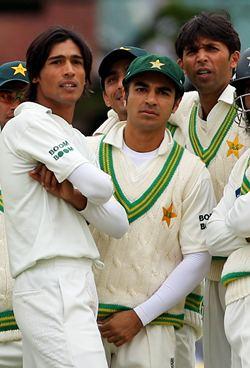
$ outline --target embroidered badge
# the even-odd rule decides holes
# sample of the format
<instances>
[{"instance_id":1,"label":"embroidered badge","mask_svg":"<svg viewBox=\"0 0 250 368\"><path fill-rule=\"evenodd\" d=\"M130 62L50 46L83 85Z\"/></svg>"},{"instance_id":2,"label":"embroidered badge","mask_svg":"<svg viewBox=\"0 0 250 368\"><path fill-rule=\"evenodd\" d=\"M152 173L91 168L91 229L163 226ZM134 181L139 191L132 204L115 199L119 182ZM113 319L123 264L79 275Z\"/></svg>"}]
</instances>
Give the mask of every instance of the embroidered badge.
<instances>
[{"instance_id":1,"label":"embroidered badge","mask_svg":"<svg viewBox=\"0 0 250 368\"><path fill-rule=\"evenodd\" d=\"M239 150L243 148L244 146L243 144L239 143L239 140L238 133L235 137L234 141L230 141L228 140L226 141L229 148L227 153L227 157L233 154L234 155L238 158L239 158Z\"/></svg>"},{"instance_id":2,"label":"embroidered badge","mask_svg":"<svg viewBox=\"0 0 250 368\"><path fill-rule=\"evenodd\" d=\"M167 208L163 207L163 214L162 221L166 221L166 223L167 223L169 227L170 225L172 217L173 218L177 217L177 214L174 213L173 208L173 203L171 203L169 207L166 209Z\"/></svg>"}]
</instances>

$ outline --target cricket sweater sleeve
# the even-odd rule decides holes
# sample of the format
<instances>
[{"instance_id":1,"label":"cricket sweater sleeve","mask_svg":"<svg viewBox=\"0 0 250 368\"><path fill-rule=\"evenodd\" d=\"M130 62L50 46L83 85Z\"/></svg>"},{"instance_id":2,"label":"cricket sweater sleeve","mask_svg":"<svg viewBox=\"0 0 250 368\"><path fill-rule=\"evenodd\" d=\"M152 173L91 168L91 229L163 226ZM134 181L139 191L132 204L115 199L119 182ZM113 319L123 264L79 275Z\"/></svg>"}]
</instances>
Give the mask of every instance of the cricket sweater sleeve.
<instances>
[{"instance_id":1,"label":"cricket sweater sleeve","mask_svg":"<svg viewBox=\"0 0 250 368\"><path fill-rule=\"evenodd\" d=\"M249 216L245 215L249 212L250 199L249 194L240 197L236 199L235 190L235 186L229 178L229 182L225 187L223 196L219 203L213 211L207 225L207 230L206 239L208 250L212 256L221 256L225 257L229 256L232 252L249 244L245 239L245 237L250 236Z\"/></svg>"},{"instance_id":2,"label":"cricket sweater sleeve","mask_svg":"<svg viewBox=\"0 0 250 368\"><path fill-rule=\"evenodd\" d=\"M75 169L67 178L73 185L75 187L91 202L95 204L101 204L107 202L111 197L113 193L113 185L110 176L97 167L87 161L86 163L82 164Z\"/></svg>"},{"instance_id":3,"label":"cricket sweater sleeve","mask_svg":"<svg viewBox=\"0 0 250 368\"><path fill-rule=\"evenodd\" d=\"M134 308L134 310L142 322L144 326L146 325L163 313L174 307L178 302L191 292L203 279L209 271L211 256L206 252L199 252L201 253L196 253L185 255L182 261L172 272L156 292L148 299L145 302Z\"/></svg>"},{"instance_id":4,"label":"cricket sweater sleeve","mask_svg":"<svg viewBox=\"0 0 250 368\"><path fill-rule=\"evenodd\" d=\"M88 222L92 225L98 230L110 236L118 239L122 237L127 231L129 227L129 223L127 217L126 211L114 197L111 197L111 199L105 203L97 206L92 203L88 202L86 208L80 212Z\"/></svg>"}]
</instances>

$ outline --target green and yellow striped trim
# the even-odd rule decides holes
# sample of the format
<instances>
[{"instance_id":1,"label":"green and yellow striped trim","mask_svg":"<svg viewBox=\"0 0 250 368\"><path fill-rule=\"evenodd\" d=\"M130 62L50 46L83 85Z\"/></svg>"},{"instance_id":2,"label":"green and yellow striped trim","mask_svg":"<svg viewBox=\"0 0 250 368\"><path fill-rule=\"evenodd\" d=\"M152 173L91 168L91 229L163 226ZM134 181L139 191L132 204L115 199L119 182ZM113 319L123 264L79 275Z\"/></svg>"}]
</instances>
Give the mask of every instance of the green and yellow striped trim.
<instances>
[{"instance_id":1,"label":"green and yellow striped trim","mask_svg":"<svg viewBox=\"0 0 250 368\"><path fill-rule=\"evenodd\" d=\"M0 212L4 212L3 199L3 198L1 190L0 191Z\"/></svg>"},{"instance_id":2,"label":"green and yellow striped trim","mask_svg":"<svg viewBox=\"0 0 250 368\"><path fill-rule=\"evenodd\" d=\"M173 125L169 122L167 122L166 125L166 127L170 132L172 136L173 138L174 136L174 135L177 129L177 126Z\"/></svg>"},{"instance_id":3,"label":"green and yellow striped trim","mask_svg":"<svg viewBox=\"0 0 250 368\"><path fill-rule=\"evenodd\" d=\"M243 180L240 190L241 195L243 195L247 194L250 190L250 183L247 177L246 176L246 171L248 168L250 164L250 159L249 159L244 173Z\"/></svg>"},{"instance_id":4,"label":"green and yellow striped trim","mask_svg":"<svg viewBox=\"0 0 250 368\"><path fill-rule=\"evenodd\" d=\"M220 126L213 138L208 148L206 149L203 148L199 140L197 133L197 122L198 106L194 105L191 112L190 116L189 125L189 138L193 149L195 154L201 158L204 163L208 166L213 159L217 153L222 143L234 120L236 116L236 108L232 105L222 124Z\"/></svg>"},{"instance_id":5,"label":"green and yellow striped trim","mask_svg":"<svg viewBox=\"0 0 250 368\"><path fill-rule=\"evenodd\" d=\"M112 150L112 146L103 142L104 137L100 143L99 156L100 167L112 177L115 190L115 196L125 209L127 213L129 222L133 222L147 212L154 204L163 192L167 187L171 180L179 164L183 154L184 150L180 145L174 142L170 153L162 169L156 178L148 189L142 194L140 198L135 201L131 203L126 197L123 192L117 180L114 169L113 163Z\"/></svg>"},{"instance_id":6,"label":"green and yellow striped trim","mask_svg":"<svg viewBox=\"0 0 250 368\"><path fill-rule=\"evenodd\" d=\"M158 317L148 324L153 325L169 325L173 326L177 329L182 327L183 325L184 318L184 314L176 314L164 313ZM104 304L100 303L99 306L98 314L98 318L101 319L106 318L112 314L118 312L132 310L132 308L120 305L114 304Z\"/></svg>"},{"instance_id":7,"label":"green and yellow striped trim","mask_svg":"<svg viewBox=\"0 0 250 368\"><path fill-rule=\"evenodd\" d=\"M18 327L15 319L14 314L12 310L8 311L2 312L0 314L0 332L2 332L12 330L18 330Z\"/></svg>"},{"instance_id":8,"label":"green and yellow striped trim","mask_svg":"<svg viewBox=\"0 0 250 368\"><path fill-rule=\"evenodd\" d=\"M187 309L201 314L202 313L203 297L203 296L198 294L192 293L191 293L186 297L185 304L185 309Z\"/></svg>"},{"instance_id":9,"label":"green and yellow striped trim","mask_svg":"<svg viewBox=\"0 0 250 368\"><path fill-rule=\"evenodd\" d=\"M234 272L227 274L221 278L221 283L225 286L226 286L230 283L244 277L250 276L250 272Z\"/></svg>"}]
</instances>

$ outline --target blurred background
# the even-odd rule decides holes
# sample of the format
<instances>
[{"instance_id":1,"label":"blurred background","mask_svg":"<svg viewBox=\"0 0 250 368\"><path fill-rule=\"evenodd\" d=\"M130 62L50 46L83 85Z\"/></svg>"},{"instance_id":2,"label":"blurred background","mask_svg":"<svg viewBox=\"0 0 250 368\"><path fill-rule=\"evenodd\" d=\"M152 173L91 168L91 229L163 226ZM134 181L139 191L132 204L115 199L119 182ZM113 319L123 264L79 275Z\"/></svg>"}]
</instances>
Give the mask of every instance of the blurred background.
<instances>
[{"instance_id":1,"label":"blurred background","mask_svg":"<svg viewBox=\"0 0 250 368\"><path fill-rule=\"evenodd\" d=\"M0 0L0 47L1 51L0 58L0 63L19 59L24 60L27 47L37 35L51 25L60 25L69 27L82 35L93 51L94 59L91 90L78 104L73 124L86 135L90 135L106 119L106 109L102 99L97 70L102 57L112 49L124 45L131 45L144 48L149 51L167 55L175 59L174 42L180 26L189 18L203 10L216 11L225 11L229 14L234 25L240 36L243 50L249 46L250 24L249 20L250 4L249 0L194 0L125 0L121 1L115 0Z\"/></svg>"},{"instance_id":2,"label":"blurred background","mask_svg":"<svg viewBox=\"0 0 250 368\"><path fill-rule=\"evenodd\" d=\"M107 111L103 102L97 71L100 61L107 52L114 48L126 45L131 45L144 48L149 51L167 55L175 59L174 42L180 26L192 16L203 10L214 11L226 11L229 15L240 36L243 50L250 46L249 40L250 30L249 16L250 12L250 0L244 0L125 0L121 1L117 0L0 0L0 46L1 50L0 63L21 59L25 60L26 49L32 40L41 32L51 25L59 25L66 26L81 34L93 51L94 60L91 90L78 104L73 125L89 136L106 118ZM202 367L201 343L197 345L197 367Z\"/></svg>"}]
</instances>

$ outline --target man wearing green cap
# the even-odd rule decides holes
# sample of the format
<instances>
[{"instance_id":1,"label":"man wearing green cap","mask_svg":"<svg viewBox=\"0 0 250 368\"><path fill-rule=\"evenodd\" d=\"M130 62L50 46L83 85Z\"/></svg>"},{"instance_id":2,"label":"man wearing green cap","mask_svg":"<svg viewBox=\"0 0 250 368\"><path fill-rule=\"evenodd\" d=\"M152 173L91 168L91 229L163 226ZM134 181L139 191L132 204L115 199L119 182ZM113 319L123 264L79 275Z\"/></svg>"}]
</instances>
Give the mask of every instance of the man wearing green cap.
<instances>
[{"instance_id":1,"label":"man wearing green cap","mask_svg":"<svg viewBox=\"0 0 250 368\"><path fill-rule=\"evenodd\" d=\"M21 334L15 320L12 308L12 287L13 281L10 274L4 225L4 213L3 200L0 186L0 368L22 368L22 355ZM25 89L29 82L25 63L21 61L14 61L0 65L0 127L2 129L9 119L13 117L15 108L23 101Z\"/></svg>"},{"instance_id":2,"label":"man wearing green cap","mask_svg":"<svg viewBox=\"0 0 250 368\"><path fill-rule=\"evenodd\" d=\"M214 204L213 192L208 171L200 160L173 141L171 135L164 127L170 115L177 108L183 93L184 75L178 65L165 56L149 54L137 58L130 64L124 82L126 97L127 121L118 123L104 136L89 137L88 140L99 157L101 168L112 176L116 197L126 209L130 225L128 233L119 240L108 237L93 228L93 234L105 265L104 270L95 272L100 303L99 308L99 326L103 339L109 366L113 368L152 367L174 367L176 346L174 328L182 327L184 301L186 296L203 278L209 269L210 257L205 247L204 230L206 226L203 219L209 216Z\"/></svg>"},{"instance_id":3,"label":"man wearing green cap","mask_svg":"<svg viewBox=\"0 0 250 368\"><path fill-rule=\"evenodd\" d=\"M113 125L119 121L126 120L126 110L124 98L124 90L122 82L125 76L129 64L137 57L148 53L143 49L132 46L122 46L111 51L104 57L99 67L98 71L101 81L101 85L103 92L103 99L107 107L110 108L107 119L94 133L94 135L105 134L111 129Z\"/></svg>"}]
</instances>

